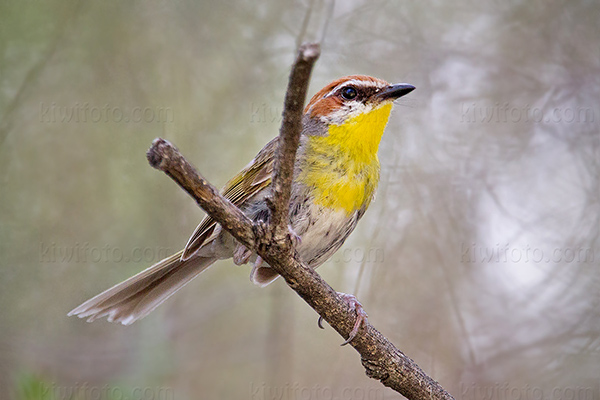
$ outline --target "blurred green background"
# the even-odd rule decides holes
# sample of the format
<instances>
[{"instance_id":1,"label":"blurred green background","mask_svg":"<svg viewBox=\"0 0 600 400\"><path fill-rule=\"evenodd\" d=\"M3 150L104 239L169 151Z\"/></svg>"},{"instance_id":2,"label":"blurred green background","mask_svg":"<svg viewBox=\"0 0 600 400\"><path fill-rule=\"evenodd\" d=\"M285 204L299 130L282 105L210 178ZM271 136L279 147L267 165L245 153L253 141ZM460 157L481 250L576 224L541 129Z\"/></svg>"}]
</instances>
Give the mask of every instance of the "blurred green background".
<instances>
[{"instance_id":1,"label":"blurred green background","mask_svg":"<svg viewBox=\"0 0 600 400\"><path fill-rule=\"evenodd\" d=\"M322 55L314 71L309 95L339 76L358 73L415 85L418 89L397 103L381 145L382 178L377 198L343 249L318 270L337 290L357 294L376 327L459 399L600 399L600 44L600 4L594 0L416 2L368 1L211 1L69 1L3 0L0 5L0 399L371 399L396 398L394 393L365 376L358 355L329 328L317 329L317 315L280 281L262 290L248 282L249 267L220 262L142 321L127 327L100 321L90 324L65 314L76 305L182 247L204 213L169 178L148 166L144 153L156 136L171 140L217 187L223 184L278 132L283 97L297 42L322 39Z\"/></svg>"}]
</instances>

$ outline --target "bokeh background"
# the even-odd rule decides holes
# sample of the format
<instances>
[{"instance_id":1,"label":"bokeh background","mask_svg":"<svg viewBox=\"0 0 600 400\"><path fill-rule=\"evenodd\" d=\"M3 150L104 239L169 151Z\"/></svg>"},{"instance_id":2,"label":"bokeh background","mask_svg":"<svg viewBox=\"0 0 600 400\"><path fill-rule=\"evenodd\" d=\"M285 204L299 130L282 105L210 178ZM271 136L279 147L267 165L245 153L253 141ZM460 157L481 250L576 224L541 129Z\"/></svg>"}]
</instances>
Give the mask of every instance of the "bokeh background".
<instances>
[{"instance_id":1,"label":"bokeh background","mask_svg":"<svg viewBox=\"0 0 600 400\"><path fill-rule=\"evenodd\" d=\"M348 242L319 272L339 291L355 293L367 309L371 323L459 399L600 399L600 4L596 1L316 1L93 1L2 0L0 12L0 399L384 399L398 396L365 376L357 354L330 329L317 329L317 315L280 281L262 290L248 282L249 268L222 262L209 270L145 319L129 327L98 321L91 324L65 314L79 303L182 247L204 213L165 175L149 167L144 152L158 135L172 141L214 183L220 187L277 133L289 70L298 42L321 40L323 53L314 70L310 95L339 76L361 73L418 87L395 107L380 149L382 179L377 198Z\"/></svg>"}]
</instances>

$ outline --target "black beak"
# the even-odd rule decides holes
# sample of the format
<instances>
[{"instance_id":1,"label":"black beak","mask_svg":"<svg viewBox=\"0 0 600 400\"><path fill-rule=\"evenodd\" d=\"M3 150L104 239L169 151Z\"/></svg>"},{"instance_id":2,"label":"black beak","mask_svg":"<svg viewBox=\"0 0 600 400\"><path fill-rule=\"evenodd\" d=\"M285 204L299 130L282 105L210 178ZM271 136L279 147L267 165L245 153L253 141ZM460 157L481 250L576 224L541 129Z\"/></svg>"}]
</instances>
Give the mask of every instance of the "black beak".
<instances>
[{"instance_id":1,"label":"black beak","mask_svg":"<svg viewBox=\"0 0 600 400\"><path fill-rule=\"evenodd\" d=\"M383 89L375 95L380 101L388 100L392 99L393 100L397 99L411 92L415 89L415 86L408 84L393 84Z\"/></svg>"}]
</instances>

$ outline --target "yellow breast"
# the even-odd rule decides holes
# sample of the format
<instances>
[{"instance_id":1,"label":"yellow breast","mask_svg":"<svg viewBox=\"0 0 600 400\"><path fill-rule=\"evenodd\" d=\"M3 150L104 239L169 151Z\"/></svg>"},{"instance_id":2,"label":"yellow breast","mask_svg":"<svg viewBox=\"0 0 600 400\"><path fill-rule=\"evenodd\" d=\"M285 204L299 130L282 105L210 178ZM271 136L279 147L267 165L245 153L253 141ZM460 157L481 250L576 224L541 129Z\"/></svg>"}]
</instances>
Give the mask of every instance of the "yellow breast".
<instances>
[{"instance_id":1,"label":"yellow breast","mask_svg":"<svg viewBox=\"0 0 600 400\"><path fill-rule=\"evenodd\" d=\"M377 157L377 152L381 138L391 112L392 104L388 103L370 111L349 119L340 125L331 125L326 136L310 136L305 153L305 163L299 176L300 181L313 189L315 202L320 205L336 209L342 209L350 214L363 207L368 207L377 187L379 179L379 161Z\"/></svg>"}]
</instances>

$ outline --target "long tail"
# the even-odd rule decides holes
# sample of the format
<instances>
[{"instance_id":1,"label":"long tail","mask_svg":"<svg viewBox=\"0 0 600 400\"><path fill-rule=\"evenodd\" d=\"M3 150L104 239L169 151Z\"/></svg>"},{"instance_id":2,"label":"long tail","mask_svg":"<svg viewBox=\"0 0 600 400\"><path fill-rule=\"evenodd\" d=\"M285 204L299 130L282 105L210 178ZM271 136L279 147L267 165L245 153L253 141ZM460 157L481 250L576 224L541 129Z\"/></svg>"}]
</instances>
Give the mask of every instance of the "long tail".
<instances>
[{"instance_id":1,"label":"long tail","mask_svg":"<svg viewBox=\"0 0 600 400\"><path fill-rule=\"evenodd\" d=\"M69 316L76 315L81 318L87 318L88 323L107 315L109 322L119 322L124 325L128 325L144 317L178 290L215 262L217 258L199 257L194 257L185 261L180 260L183 250L157 263L143 271L92 298L69 312Z\"/></svg>"}]
</instances>

